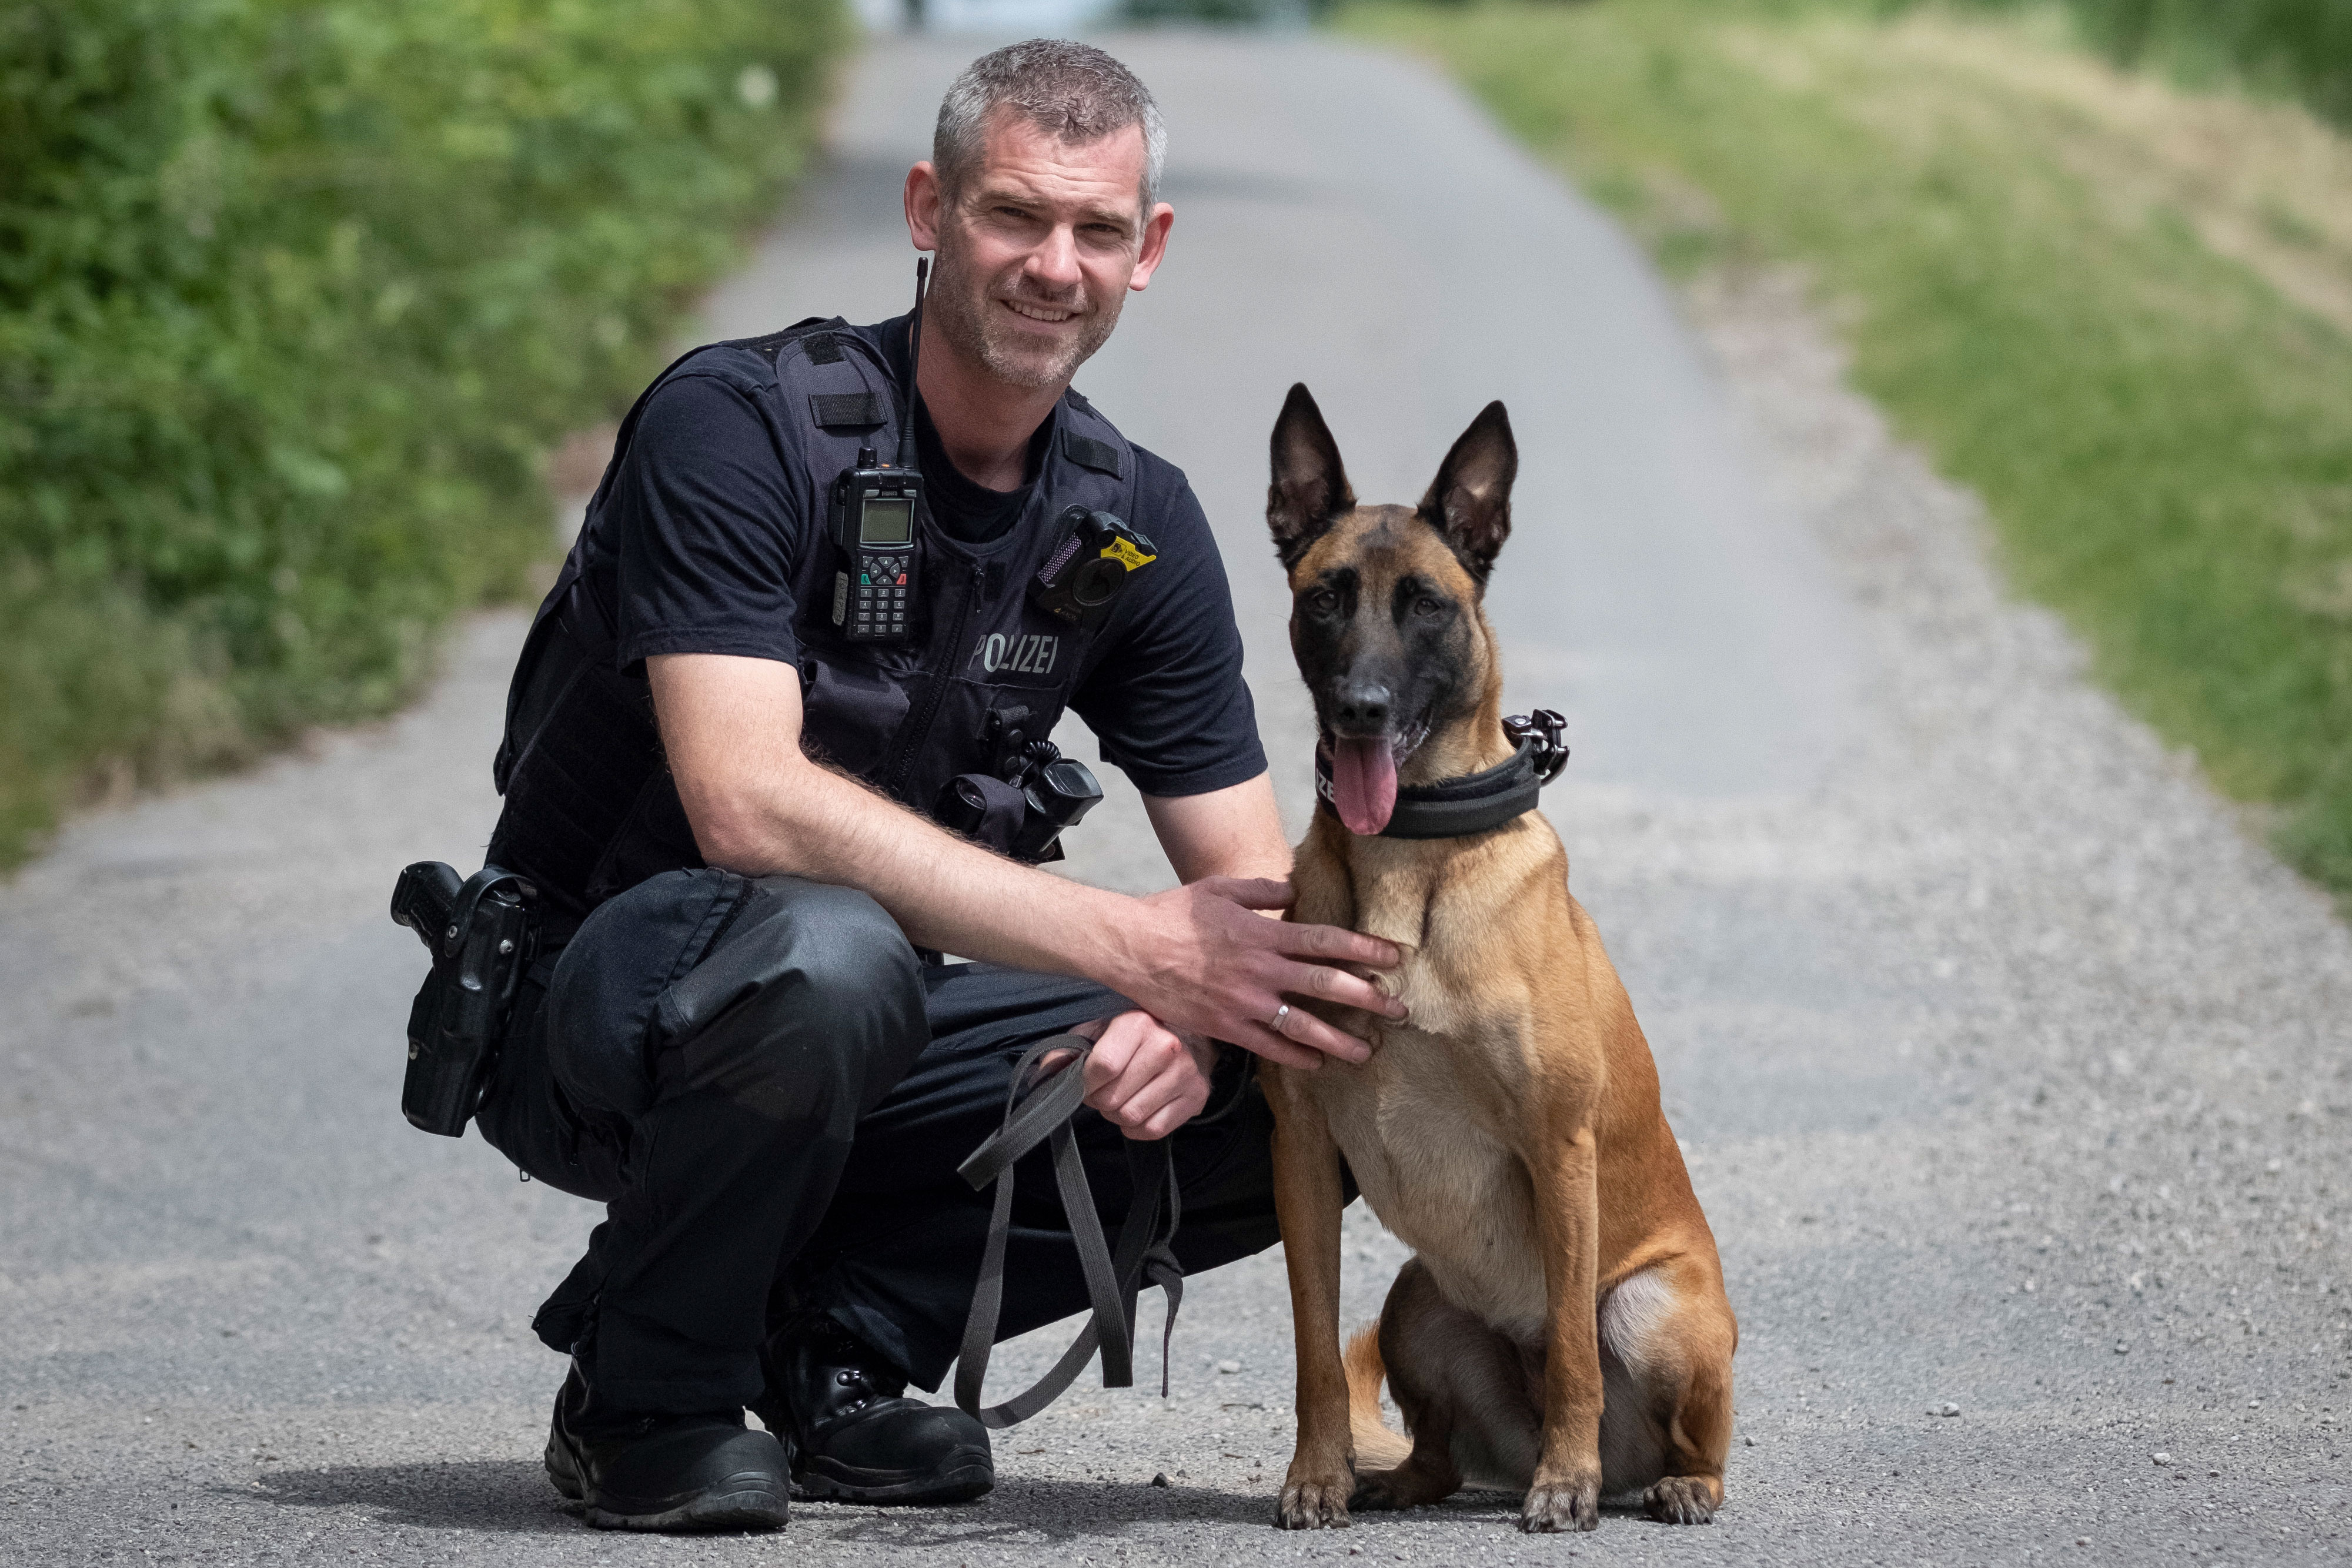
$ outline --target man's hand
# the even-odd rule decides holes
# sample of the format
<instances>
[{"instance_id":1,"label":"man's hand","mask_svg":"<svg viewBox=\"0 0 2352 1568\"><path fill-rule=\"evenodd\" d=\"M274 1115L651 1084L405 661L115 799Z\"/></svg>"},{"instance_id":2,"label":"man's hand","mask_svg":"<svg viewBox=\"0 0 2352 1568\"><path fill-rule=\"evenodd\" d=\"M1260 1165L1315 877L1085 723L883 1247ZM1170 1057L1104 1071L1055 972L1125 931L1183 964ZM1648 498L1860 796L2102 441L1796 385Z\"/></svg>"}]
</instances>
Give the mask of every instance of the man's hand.
<instances>
[{"instance_id":1,"label":"man's hand","mask_svg":"<svg viewBox=\"0 0 2352 1568\"><path fill-rule=\"evenodd\" d=\"M1097 1041L1082 1070L1087 1091L1083 1103L1119 1127L1129 1139L1156 1140L1168 1135L1202 1111L1209 1096L1216 1047L1197 1036L1181 1036L1142 1011L1130 1011L1076 1027L1071 1032ZM1054 1052L1040 1064L1049 1073L1069 1061L1068 1052Z\"/></svg>"},{"instance_id":2,"label":"man's hand","mask_svg":"<svg viewBox=\"0 0 2352 1568\"><path fill-rule=\"evenodd\" d=\"M1392 943L1339 928L1265 919L1256 911L1286 908L1294 896L1287 881L1211 877L1141 899L1143 916L1130 932L1129 977L1121 989L1142 1009L1169 1026L1234 1043L1285 1066L1316 1069L1325 1053L1355 1063L1369 1059L1370 1046L1297 1006L1281 1015L1286 996L1323 1000L1399 1021L1409 1016L1405 1005L1339 964L1392 969L1402 958Z\"/></svg>"}]
</instances>

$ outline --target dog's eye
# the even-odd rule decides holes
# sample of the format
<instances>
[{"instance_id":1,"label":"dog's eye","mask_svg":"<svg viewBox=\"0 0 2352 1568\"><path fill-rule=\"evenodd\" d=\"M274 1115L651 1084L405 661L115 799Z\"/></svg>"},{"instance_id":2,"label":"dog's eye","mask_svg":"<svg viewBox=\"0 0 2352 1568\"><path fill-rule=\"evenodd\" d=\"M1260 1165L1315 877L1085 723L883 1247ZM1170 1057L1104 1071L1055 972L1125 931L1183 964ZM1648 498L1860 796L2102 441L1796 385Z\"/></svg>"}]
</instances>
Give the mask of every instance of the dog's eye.
<instances>
[{"instance_id":1,"label":"dog's eye","mask_svg":"<svg viewBox=\"0 0 2352 1568\"><path fill-rule=\"evenodd\" d=\"M1442 601L1433 597L1425 595L1416 600L1413 607L1416 613L1425 616L1431 616L1441 612L1444 606Z\"/></svg>"},{"instance_id":2,"label":"dog's eye","mask_svg":"<svg viewBox=\"0 0 2352 1568\"><path fill-rule=\"evenodd\" d=\"M1318 589L1307 595L1304 601L1306 607L1311 613L1321 614L1328 613L1336 607L1338 600L1336 593L1328 589Z\"/></svg>"}]
</instances>

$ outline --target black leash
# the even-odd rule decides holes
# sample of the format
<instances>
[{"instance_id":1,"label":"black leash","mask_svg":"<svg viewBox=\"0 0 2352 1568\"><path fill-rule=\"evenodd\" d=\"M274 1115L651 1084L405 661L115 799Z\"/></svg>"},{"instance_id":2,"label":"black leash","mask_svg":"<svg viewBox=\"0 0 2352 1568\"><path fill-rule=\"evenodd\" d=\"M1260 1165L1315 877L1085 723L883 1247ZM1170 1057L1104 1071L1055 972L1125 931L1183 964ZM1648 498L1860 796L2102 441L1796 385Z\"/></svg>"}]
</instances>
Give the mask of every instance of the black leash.
<instances>
[{"instance_id":1,"label":"black leash","mask_svg":"<svg viewBox=\"0 0 2352 1568\"><path fill-rule=\"evenodd\" d=\"M1181 1299L1182 1270L1171 1247L1181 1217L1171 1139L1127 1143L1133 1194L1114 1254L1106 1243L1070 1122L1086 1095L1081 1067L1094 1042L1066 1033L1039 1041L1024 1054L1014 1071L1003 1125L959 1166L959 1175L976 1190L996 1187L983 1259L960 1353L954 1389L957 1406L995 1430L1034 1416L1066 1389L1099 1346L1105 1388L1132 1386L1132 1339L1138 1296L1147 1283L1162 1289L1167 1304L1162 1349L1162 1397L1168 1393L1169 1343ZM1061 1200L1076 1243L1091 1305L1090 1322L1051 1370L1031 1388L998 1405L982 1409L980 1400L1001 1308L1016 1161L1049 1139ZM1076 1058L1024 1097L1038 1061L1049 1052L1067 1050ZM1167 1212L1164 1230L1160 1222L1163 1197Z\"/></svg>"},{"instance_id":2,"label":"black leash","mask_svg":"<svg viewBox=\"0 0 2352 1568\"><path fill-rule=\"evenodd\" d=\"M1391 819L1378 836L1406 840L1425 840L1469 836L1497 828L1537 808L1540 790L1561 773L1570 754L1564 739L1565 718L1557 712L1538 709L1528 715L1505 718L1504 728L1516 747L1513 757L1492 768L1429 785L1399 788ZM1317 789L1321 809L1333 809L1330 758L1318 747L1317 758Z\"/></svg>"}]
</instances>

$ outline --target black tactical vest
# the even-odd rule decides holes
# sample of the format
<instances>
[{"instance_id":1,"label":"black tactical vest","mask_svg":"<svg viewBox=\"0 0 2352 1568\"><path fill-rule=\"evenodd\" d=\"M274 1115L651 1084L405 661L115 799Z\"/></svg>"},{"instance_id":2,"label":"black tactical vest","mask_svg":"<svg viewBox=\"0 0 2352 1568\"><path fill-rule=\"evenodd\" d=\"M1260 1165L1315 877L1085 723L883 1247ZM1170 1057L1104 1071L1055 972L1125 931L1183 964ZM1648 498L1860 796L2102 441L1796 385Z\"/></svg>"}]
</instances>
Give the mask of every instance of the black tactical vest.
<instances>
[{"instance_id":1,"label":"black tactical vest","mask_svg":"<svg viewBox=\"0 0 2352 1568\"><path fill-rule=\"evenodd\" d=\"M825 529L829 486L864 446L895 452L908 405L894 366L836 319L694 350L660 376L626 416L580 537L534 622L514 676L494 779L506 800L488 857L538 882L551 919L571 924L606 898L663 871L703 865L660 748L645 674L617 668L615 627L587 581L606 542L594 526L647 399L685 365L721 371L781 409L787 477L798 488L803 528L792 579L804 704L803 748L927 816L955 775L997 772L1008 728L1039 739L1051 733L1077 680L1090 634L1032 605L1026 589L1069 531L1062 514L1074 504L1133 518L1135 458L1124 437L1074 392L1055 405L1041 471L1017 523L988 544L967 545L918 515L922 602L909 618L920 631L905 645L851 644L832 623L838 558Z\"/></svg>"}]
</instances>

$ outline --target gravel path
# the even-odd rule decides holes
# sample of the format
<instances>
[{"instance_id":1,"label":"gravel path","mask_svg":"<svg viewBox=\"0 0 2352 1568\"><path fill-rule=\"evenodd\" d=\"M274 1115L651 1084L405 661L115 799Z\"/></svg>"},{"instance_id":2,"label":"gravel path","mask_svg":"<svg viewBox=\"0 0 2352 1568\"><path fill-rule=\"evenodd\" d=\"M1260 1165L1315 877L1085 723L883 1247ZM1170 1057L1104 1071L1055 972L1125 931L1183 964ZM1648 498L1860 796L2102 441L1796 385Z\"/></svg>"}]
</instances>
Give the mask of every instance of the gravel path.
<instances>
[{"instance_id":1,"label":"gravel path","mask_svg":"<svg viewBox=\"0 0 2352 1568\"><path fill-rule=\"evenodd\" d=\"M1304 1537L1265 1524L1290 1438L1287 1307L1277 1253L1198 1280L1178 1333L1173 1398L1083 1390L1000 1443L1001 1488L982 1506L914 1513L815 1504L779 1540L617 1539L587 1532L547 1488L535 1458L558 1366L524 1322L585 1234L586 1207L513 1177L481 1144L422 1138L392 1114L414 946L380 915L393 868L417 855L477 855L495 809L485 775L520 619L478 621L434 697L409 716L231 780L80 823L0 902L0 1560L559 1563L1295 1562L2342 1562L2352 1279L2343 1242L2351 942L2323 900L2274 863L2194 773L2084 681L2081 653L2049 616L2002 597L1972 507L1887 439L1786 278L1745 277L1673 306L1617 236L1418 67L1327 43L1171 37L1121 46L1171 108L1179 252L1084 384L1132 434L1188 466L1223 533L1286 805L1304 809L1305 707L1282 651L1280 588L1257 530L1264 432L1290 378L1313 380L1367 498L1416 495L1448 439L1489 395L1509 399L1529 461L1496 598L1517 700L1566 708L1579 755L1548 804L1649 1031L1744 1326L1729 1504L1709 1530L1675 1531L1615 1514L1591 1537L1525 1539L1493 1495ZM711 312L714 332L898 308L905 253L880 215L957 53L935 46L865 62L825 178ZM1165 879L1129 799L1087 824L1075 873L1136 888ZM1402 1252L1360 1209L1349 1217L1349 1316L1370 1316ZM1010 1380L1054 1348L1032 1342L1005 1358Z\"/></svg>"}]
</instances>

